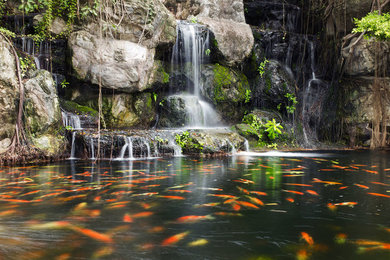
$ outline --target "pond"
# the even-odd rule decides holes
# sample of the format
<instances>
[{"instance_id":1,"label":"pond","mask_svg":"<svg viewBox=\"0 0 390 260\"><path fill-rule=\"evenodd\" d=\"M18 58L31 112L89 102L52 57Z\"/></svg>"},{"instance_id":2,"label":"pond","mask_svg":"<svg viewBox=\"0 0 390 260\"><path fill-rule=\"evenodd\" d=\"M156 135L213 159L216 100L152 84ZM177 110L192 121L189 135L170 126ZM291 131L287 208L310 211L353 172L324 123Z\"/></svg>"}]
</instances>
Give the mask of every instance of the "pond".
<instances>
[{"instance_id":1,"label":"pond","mask_svg":"<svg viewBox=\"0 0 390 260\"><path fill-rule=\"evenodd\" d=\"M390 259L390 167L389 154L385 152L359 151L318 152L245 154L219 159L193 158L189 157L159 158L149 160L107 161L95 163L91 161L67 161L39 166L15 167L0 167L0 257L6 259L300 259Z\"/></svg>"}]
</instances>

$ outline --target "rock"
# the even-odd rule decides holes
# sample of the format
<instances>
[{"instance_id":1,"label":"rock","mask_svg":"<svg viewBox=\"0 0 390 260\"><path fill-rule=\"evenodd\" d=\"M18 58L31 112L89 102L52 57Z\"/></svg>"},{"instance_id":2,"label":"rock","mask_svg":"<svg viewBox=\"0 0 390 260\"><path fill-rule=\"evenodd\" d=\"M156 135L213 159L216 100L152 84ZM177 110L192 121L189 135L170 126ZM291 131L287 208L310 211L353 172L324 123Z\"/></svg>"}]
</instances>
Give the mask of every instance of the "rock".
<instances>
[{"instance_id":1,"label":"rock","mask_svg":"<svg viewBox=\"0 0 390 260\"><path fill-rule=\"evenodd\" d=\"M58 131L62 126L61 113L55 84L52 77L51 73L45 70L39 70L35 72L34 77L28 80L25 84L25 101L24 106L26 127L31 135L32 141L35 146L43 151L48 156L53 156L62 154L64 150L65 142L64 138L59 135Z\"/></svg>"},{"instance_id":2,"label":"rock","mask_svg":"<svg viewBox=\"0 0 390 260\"><path fill-rule=\"evenodd\" d=\"M65 21L61 18L59 17L55 17L53 20L49 29L49 32L56 36L60 35L60 34L65 32L67 29L67 25ZM42 14L38 14L33 17L33 24L34 26L38 26L41 22L43 18L43 16Z\"/></svg>"},{"instance_id":3,"label":"rock","mask_svg":"<svg viewBox=\"0 0 390 260\"><path fill-rule=\"evenodd\" d=\"M61 114L57 94L56 87L51 74L45 70L37 70L33 78L29 79L25 84L25 104L26 122L30 131L36 134L42 134L48 131L49 129L56 130L61 126Z\"/></svg>"},{"instance_id":4,"label":"rock","mask_svg":"<svg viewBox=\"0 0 390 260\"><path fill-rule=\"evenodd\" d=\"M288 93L295 95L295 88L293 79L291 78L289 74L279 62L271 60L266 63L263 75L258 74L258 75L254 83L256 88L253 91L252 96L256 106L271 109L275 109L280 103L284 107L289 105L288 99L284 96Z\"/></svg>"},{"instance_id":5,"label":"rock","mask_svg":"<svg viewBox=\"0 0 390 260\"><path fill-rule=\"evenodd\" d=\"M230 20L222 19L213 19L206 17L201 17L197 19L201 23L207 25L215 37L214 46L221 54L223 58L225 63L230 66L237 65L245 60L251 53L254 42L253 34L248 24L242 23L238 23Z\"/></svg>"},{"instance_id":6,"label":"rock","mask_svg":"<svg viewBox=\"0 0 390 260\"><path fill-rule=\"evenodd\" d=\"M105 38L101 39L85 31L79 31L72 34L69 41L73 53L72 58L72 64L78 78L98 85L101 80L102 87L131 93L142 91L149 87L149 79L152 75L154 63L154 50L150 49L129 41L110 39Z\"/></svg>"},{"instance_id":7,"label":"rock","mask_svg":"<svg viewBox=\"0 0 390 260\"><path fill-rule=\"evenodd\" d=\"M239 23L245 23L244 9L244 5L242 0L200 0L200 12L197 16L198 18L202 17L206 17L214 19L223 19L233 21Z\"/></svg>"},{"instance_id":8,"label":"rock","mask_svg":"<svg viewBox=\"0 0 390 260\"><path fill-rule=\"evenodd\" d=\"M351 49L349 46L354 43L358 36L351 38L348 46L342 50L342 56L345 60L344 70L346 75L354 76L358 75L361 76L370 75L374 75L375 71L375 49L376 49L374 40L368 40L363 38ZM381 58L379 62L387 61L388 63L386 67L390 66L390 48L388 44L382 44L380 49L381 53ZM387 58L382 57L387 55Z\"/></svg>"},{"instance_id":9,"label":"rock","mask_svg":"<svg viewBox=\"0 0 390 260\"><path fill-rule=\"evenodd\" d=\"M8 44L1 36L0 38L0 123L1 121L0 130L0 139L1 145L0 150L5 147L8 143L7 139L12 138L15 131L16 116L16 111L17 99L19 95L19 91L16 73L15 57L14 57Z\"/></svg>"},{"instance_id":10,"label":"rock","mask_svg":"<svg viewBox=\"0 0 390 260\"><path fill-rule=\"evenodd\" d=\"M250 97L250 87L247 78L242 72L222 66L218 64L213 65L205 65L202 70L202 94L215 105L219 113L221 113L224 118L233 121L241 120L243 113L243 105L246 99Z\"/></svg>"},{"instance_id":11,"label":"rock","mask_svg":"<svg viewBox=\"0 0 390 260\"><path fill-rule=\"evenodd\" d=\"M140 93L142 94L134 95L122 94L105 96L103 99L103 110L105 123L110 127L117 128L127 128L136 126L141 127L150 127L152 122L155 120L156 115L152 98L152 95L149 93Z\"/></svg>"}]
</instances>

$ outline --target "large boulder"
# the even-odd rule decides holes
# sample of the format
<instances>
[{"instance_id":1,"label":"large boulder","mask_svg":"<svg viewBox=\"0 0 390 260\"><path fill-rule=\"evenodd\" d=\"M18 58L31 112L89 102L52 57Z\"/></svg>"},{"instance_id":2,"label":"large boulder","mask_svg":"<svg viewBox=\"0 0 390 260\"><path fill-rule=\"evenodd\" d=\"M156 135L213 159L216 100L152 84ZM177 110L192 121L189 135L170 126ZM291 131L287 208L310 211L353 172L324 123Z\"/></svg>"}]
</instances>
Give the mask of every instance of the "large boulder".
<instances>
[{"instance_id":1,"label":"large boulder","mask_svg":"<svg viewBox=\"0 0 390 260\"><path fill-rule=\"evenodd\" d=\"M15 130L16 114L16 100L18 96L18 88L17 79L15 71L16 71L15 58L12 53L10 48L5 40L0 36L0 123L1 121L0 130L0 153L4 151L8 147L10 143Z\"/></svg>"},{"instance_id":2,"label":"large boulder","mask_svg":"<svg viewBox=\"0 0 390 260\"><path fill-rule=\"evenodd\" d=\"M64 138L58 134L58 130L62 127L61 113L55 84L52 77L51 73L45 70L39 70L32 74L32 78L25 83L25 101L24 106L26 125L27 129L30 131L33 144L47 155L52 156L62 154L65 143Z\"/></svg>"},{"instance_id":3,"label":"large boulder","mask_svg":"<svg viewBox=\"0 0 390 260\"><path fill-rule=\"evenodd\" d=\"M76 76L81 80L94 84L101 84L103 88L113 89L130 93L139 92L151 87L158 73L159 66L155 64L155 48L164 48L169 45L173 45L176 39L176 22L173 16L159 0L146 1L142 0L125 0L123 8L119 9L109 5L105 6L102 11L108 20L104 20L101 26L95 18L88 18L78 30L71 34L69 41L69 46L72 52L72 65Z\"/></svg>"},{"instance_id":4,"label":"large boulder","mask_svg":"<svg viewBox=\"0 0 390 260\"><path fill-rule=\"evenodd\" d=\"M200 0L200 12L197 16L198 18L202 17L206 17L214 19L224 19L232 21L239 23L245 23L244 5L242 0Z\"/></svg>"},{"instance_id":5,"label":"large boulder","mask_svg":"<svg viewBox=\"0 0 390 260\"><path fill-rule=\"evenodd\" d=\"M85 31L79 31L72 34L69 41L73 53L72 58L72 62L74 70L78 78L96 84L101 83L102 87L127 92L137 92L145 90L149 86L149 82L154 66L154 49L150 49L129 41L103 38L100 38Z\"/></svg>"},{"instance_id":6,"label":"large boulder","mask_svg":"<svg viewBox=\"0 0 390 260\"><path fill-rule=\"evenodd\" d=\"M202 71L202 95L204 96L216 106L218 112L228 121L235 121L240 120L244 113L245 108L243 106L246 100L249 101L251 94L250 87L247 78L242 72L217 64L214 65L205 65Z\"/></svg>"},{"instance_id":7,"label":"large boulder","mask_svg":"<svg viewBox=\"0 0 390 260\"><path fill-rule=\"evenodd\" d=\"M352 46L357 40L358 36L349 39L349 43L342 51L342 56L345 61L344 64L344 71L347 75L354 76L374 75L375 71L375 54L377 50L375 42L373 39L369 40L363 38L358 41L356 45ZM389 67L390 65L390 48L388 44L381 44L381 48L379 50L381 58L377 61L380 63L383 62L387 62L387 64L382 64L382 66Z\"/></svg>"}]
</instances>

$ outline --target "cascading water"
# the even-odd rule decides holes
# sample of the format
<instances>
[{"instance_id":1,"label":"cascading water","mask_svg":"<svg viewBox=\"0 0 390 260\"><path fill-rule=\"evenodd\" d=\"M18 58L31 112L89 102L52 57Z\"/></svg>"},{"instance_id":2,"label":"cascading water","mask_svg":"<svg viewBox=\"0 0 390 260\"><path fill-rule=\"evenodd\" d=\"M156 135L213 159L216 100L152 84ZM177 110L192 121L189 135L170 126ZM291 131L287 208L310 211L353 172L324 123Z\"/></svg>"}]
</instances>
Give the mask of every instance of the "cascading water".
<instances>
[{"instance_id":1,"label":"cascading water","mask_svg":"<svg viewBox=\"0 0 390 260\"><path fill-rule=\"evenodd\" d=\"M186 94L173 95L169 98L181 99L184 104L187 116L186 128L198 128L216 126L219 124L215 122L218 116L213 107L202 99L201 94L201 67L206 59L206 51L209 47L209 33L206 27L202 25L190 23L185 21L178 21L177 32L177 41L174 47L172 55L172 70L180 71L180 74L186 76Z\"/></svg>"},{"instance_id":2,"label":"cascading water","mask_svg":"<svg viewBox=\"0 0 390 260\"><path fill-rule=\"evenodd\" d=\"M71 153L70 158L67 159L72 160L76 159L75 156L75 145L76 131L73 131L72 134L72 140L71 149Z\"/></svg>"},{"instance_id":3,"label":"cascading water","mask_svg":"<svg viewBox=\"0 0 390 260\"><path fill-rule=\"evenodd\" d=\"M122 147L119 155L118 158L115 159L120 160L124 160L125 158L124 159L127 150L128 152L128 158L126 158L130 160L134 159L133 152L133 142L132 137L129 137L125 138L125 145Z\"/></svg>"},{"instance_id":4,"label":"cascading water","mask_svg":"<svg viewBox=\"0 0 390 260\"><path fill-rule=\"evenodd\" d=\"M72 129L73 130L80 130L82 129L81 125L81 121L79 116L68 112L62 111L62 115L63 125Z\"/></svg>"}]
</instances>

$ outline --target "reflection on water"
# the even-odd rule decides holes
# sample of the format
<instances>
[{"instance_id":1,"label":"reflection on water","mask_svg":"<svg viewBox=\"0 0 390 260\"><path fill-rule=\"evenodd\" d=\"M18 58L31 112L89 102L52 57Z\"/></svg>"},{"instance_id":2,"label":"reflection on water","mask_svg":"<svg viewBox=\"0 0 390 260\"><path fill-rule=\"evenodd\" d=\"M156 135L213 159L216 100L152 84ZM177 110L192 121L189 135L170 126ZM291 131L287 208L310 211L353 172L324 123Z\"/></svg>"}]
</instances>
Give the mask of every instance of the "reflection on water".
<instances>
[{"instance_id":1,"label":"reflection on water","mask_svg":"<svg viewBox=\"0 0 390 260\"><path fill-rule=\"evenodd\" d=\"M266 259L390 259L390 166L387 153L361 152L335 152L325 155L321 153L288 154L282 153L264 156L243 155L222 159L197 159L185 157L165 159L103 162L95 165L89 161L68 161L50 165L9 168L0 168L0 258L13 259Z\"/></svg>"}]
</instances>

